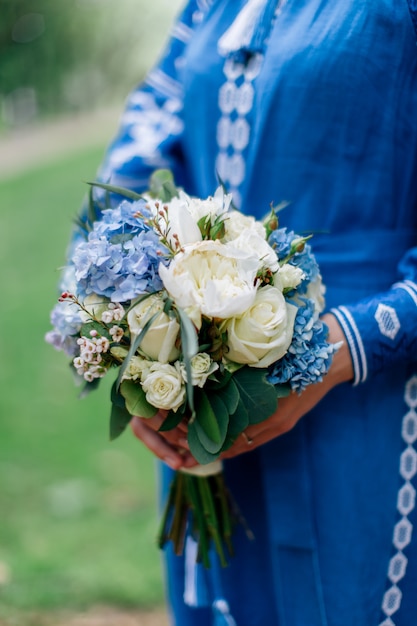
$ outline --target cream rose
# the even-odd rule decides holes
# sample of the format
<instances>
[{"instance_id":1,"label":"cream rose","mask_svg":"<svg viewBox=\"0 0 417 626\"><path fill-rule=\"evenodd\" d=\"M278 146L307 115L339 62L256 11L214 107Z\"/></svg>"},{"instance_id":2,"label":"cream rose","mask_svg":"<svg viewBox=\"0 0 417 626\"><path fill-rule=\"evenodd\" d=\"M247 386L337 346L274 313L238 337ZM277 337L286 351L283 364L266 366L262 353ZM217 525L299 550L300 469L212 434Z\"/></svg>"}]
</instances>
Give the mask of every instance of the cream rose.
<instances>
[{"instance_id":1,"label":"cream rose","mask_svg":"<svg viewBox=\"0 0 417 626\"><path fill-rule=\"evenodd\" d=\"M297 287L305 276L304 272L298 267L292 265L287 263L280 267L278 274L274 278L274 282L276 286L281 288L281 290L286 289L293 289Z\"/></svg>"},{"instance_id":2,"label":"cream rose","mask_svg":"<svg viewBox=\"0 0 417 626\"><path fill-rule=\"evenodd\" d=\"M202 388L204 385L209 375L216 371L220 367L217 363L213 361L208 353L197 353L191 360L191 369L192 385ZM187 382L187 376L184 362L179 365L181 374L185 382Z\"/></svg>"},{"instance_id":3,"label":"cream rose","mask_svg":"<svg viewBox=\"0 0 417 626\"><path fill-rule=\"evenodd\" d=\"M159 270L160 276L166 289L175 302L177 306L189 312L195 322L198 314L213 318L225 319L243 314L253 303L256 293L256 276L259 264L258 256L246 251L236 249L232 245L209 240L185 247L184 251L177 254L167 268L161 264Z\"/></svg>"},{"instance_id":4,"label":"cream rose","mask_svg":"<svg viewBox=\"0 0 417 626\"><path fill-rule=\"evenodd\" d=\"M140 350L144 353L151 359L163 363L167 363L173 361L178 358L179 354L176 344L179 335L180 327L176 319L170 317L163 312L164 303L161 297L157 293L139 303L130 310L127 316L127 320L132 337L132 339L139 334L147 322L153 315L159 311L158 315L146 333L140 345Z\"/></svg>"},{"instance_id":5,"label":"cream rose","mask_svg":"<svg viewBox=\"0 0 417 626\"><path fill-rule=\"evenodd\" d=\"M307 290L306 297L313 300L315 304L315 313L317 317L318 317L325 307L325 295L326 289L324 284L323 284L321 275L318 275L316 279L309 283Z\"/></svg>"},{"instance_id":6,"label":"cream rose","mask_svg":"<svg viewBox=\"0 0 417 626\"><path fill-rule=\"evenodd\" d=\"M150 368L147 374L143 376L142 387L145 392L147 401L156 408L176 411L183 403L185 399L185 388L180 371L175 367L168 364L154 363Z\"/></svg>"},{"instance_id":7,"label":"cream rose","mask_svg":"<svg viewBox=\"0 0 417 626\"><path fill-rule=\"evenodd\" d=\"M227 344L230 348L226 358L237 363L245 364L259 368L265 368L284 356L288 349L292 340L294 323L297 307L287 303L280 290L271 286L266 286L258 290L254 303L242 317L229 320L224 326L228 333Z\"/></svg>"}]
</instances>

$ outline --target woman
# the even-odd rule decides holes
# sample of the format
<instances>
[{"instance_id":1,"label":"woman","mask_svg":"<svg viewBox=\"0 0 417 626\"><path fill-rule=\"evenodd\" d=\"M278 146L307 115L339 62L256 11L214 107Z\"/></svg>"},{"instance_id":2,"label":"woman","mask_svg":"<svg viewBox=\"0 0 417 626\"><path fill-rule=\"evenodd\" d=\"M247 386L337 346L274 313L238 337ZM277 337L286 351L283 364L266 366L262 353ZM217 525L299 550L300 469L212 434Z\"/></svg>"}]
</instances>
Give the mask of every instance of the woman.
<instances>
[{"instance_id":1,"label":"woman","mask_svg":"<svg viewBox=\"0 0 417 626\"><path fill-rule=\"evenodd\" d=\"M384 0L375 4L361 0L281 0L190 0L176 25L162 61L130 97L118 137L110 148L100 175L114 184L144 190L154 168L168 167L188 193L204 197L214 192L219 174L242 211L261 216L271 202L290 201L281 221L290 228L314 233L313 245L327 288L327 321L331 341L345 340L324 382L284 401L268 422L248 428L225 457L226 478L257 540L249 542L241 531L236 532L236 555L228 569L205 572L192 566L192 542L183 560L167 551L167 586L174 624L207 626L213 622L243 626L410 626L417 621L417 552L415 490L417 467L417 260L417 58L416 41L417 8L413 0ZM150 420L133 419L133 432L165 463L162 483L166 487L172 470L193 465L180 429L164 437L156 431L163 415Z\"/></svg>"}]
</instances>

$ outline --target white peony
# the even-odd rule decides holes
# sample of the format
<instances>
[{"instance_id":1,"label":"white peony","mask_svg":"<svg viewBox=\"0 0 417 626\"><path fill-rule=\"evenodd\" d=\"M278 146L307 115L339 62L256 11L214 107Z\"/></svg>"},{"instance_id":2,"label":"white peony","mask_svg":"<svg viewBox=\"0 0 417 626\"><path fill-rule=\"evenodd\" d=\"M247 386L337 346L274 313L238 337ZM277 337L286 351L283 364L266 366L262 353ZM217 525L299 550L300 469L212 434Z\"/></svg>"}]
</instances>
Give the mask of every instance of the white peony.
<instances>
[{"instance_id":1,"label":"white peony","mask_svg":"<svg viewBox=\"0 0 417 626\"><path fill-rule=\"evenodd\" d=\"M197 198L189 197L184 193L180 191L180 197L185 197L187 201L189 211L197 223L201 219L207 216L211 217L212 223L217 217L225 215L228 211L232 198L232 194L225 194L221 186L217 188L214 196L210 196L204 200Z\"/></svg>"},{"instance_id":2,"label":"white peony","mask_svg":"<svg viewBox=\"0 0 417 626\"><path fill-rule=\"evenodd\" d=\"M242 214L240 211L232 210L227 215L225 221L225 235L222 241L227 242L234 240L238 237L245 231L255 231L262 239L266 240L266 231L264 225L253 217Z\"/></svg>"},{"instance_id":3,"label":"white peony","mask_svg":"<svg viewBox=\"0 0 417 626\"><path fill-rule=\"evenodd\" d=\"M239 318L232 319L226 322L224 326L228 334L227 344L229 348L227 358L237 363L250 365L259 368L265 368L285 355L291 343L297 307L287 303L280 290L272 286L266 286L258 290L253 305Z\"/></svg>"},{"instance_id":4,"label":"white peony","mask_svg":"<svg viewBox=\"0 0 417 626\"><path fill-rule=\"evenodd\" d=\"M177 411L183 403L185 399L185 388L181 374L177 368L168 364L154 363L150 368L147 374L143 376L142 383L143 390L145 391L147 401L153 406L160 409L171 410Z\"/></svg>"},{"instance_id":5,"label":"white peony","mask_svg":"<svg viewBox=\"0 0 417 626\"><path fill-rule=\"evenodd\" d=\"M212 222L218 217L226 213L231 201L231 195L225 195L221 187L219 187L214 195L209 197L205 200L191 197L182 191L179 192L179 197L175 197L168 203L163 204L159 201L150 201L149 204L152 212L158 223L160 230L174 249L178 248L178 242L181 246L198 242L202 240L202 236L198 223L200 219L209 216Z\"/></svg>"},{"instance_id":6,"label":"white peony","mask_svg":"<svg viewBox=\"0 0 417 626\"><path fill-rule=\"evenodd\" d=\"M269 268L274 274L279 268L278 258L275 251L267 242L264 236L262 236L254 229L243 230L238 237L231 242L231 245L238 249L247 251L258 258L258 265L259 269L264 268Z\"/></svg>"},{"instance_id":7,"label":"white peony","mask_svg":"<svg viewBox=\"0 0 417 626\"><path fill-rule=\"evenodd\" d=\"M179 355L179 351L176 345L180 329L180 327L176 319L170 317L163 311L164 303L160 295L156 294L140 302L131 309L127 316L127 321L132 337L132 341L142 330L146 323L155 313L160 312L144 336L139 349L151 359L162 363L166 363L176 360Z\"/></svg>"},{"instance_id":8,"label":"white peony","mask_svg":"<svg viewBox=\"0 0 417 626\"><path fill-rule=\"evenodd\" d=\"M199 314L211 318L227 319L243 314L252 304L256 295L256 277L259 264L258 256L246 251L236 249L232 245L208 240L194 245L186 246L183 252L176 255L168 267L160 266L159 270L160 276L166 289L178 307L185 309L195 322Z\"/></svg>"}]
</instances>

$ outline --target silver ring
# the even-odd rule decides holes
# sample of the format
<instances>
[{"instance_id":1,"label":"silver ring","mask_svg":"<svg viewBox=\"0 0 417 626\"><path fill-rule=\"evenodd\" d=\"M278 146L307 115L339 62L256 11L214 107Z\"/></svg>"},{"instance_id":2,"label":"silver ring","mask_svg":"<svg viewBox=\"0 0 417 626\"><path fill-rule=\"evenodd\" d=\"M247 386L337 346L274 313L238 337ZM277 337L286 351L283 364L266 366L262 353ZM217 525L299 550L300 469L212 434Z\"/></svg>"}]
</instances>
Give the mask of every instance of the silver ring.
<instances>
[{"instance_id":1,"label":"silver ring","mask_svg":"<svg viewBox=\"0 0 417 626\"><path fill-rule=\"evenodd\" d=\"M249 446L253 444L253 440L244 430L241 434L244 438L248 446Z\"/></svg>"}]
</instances>

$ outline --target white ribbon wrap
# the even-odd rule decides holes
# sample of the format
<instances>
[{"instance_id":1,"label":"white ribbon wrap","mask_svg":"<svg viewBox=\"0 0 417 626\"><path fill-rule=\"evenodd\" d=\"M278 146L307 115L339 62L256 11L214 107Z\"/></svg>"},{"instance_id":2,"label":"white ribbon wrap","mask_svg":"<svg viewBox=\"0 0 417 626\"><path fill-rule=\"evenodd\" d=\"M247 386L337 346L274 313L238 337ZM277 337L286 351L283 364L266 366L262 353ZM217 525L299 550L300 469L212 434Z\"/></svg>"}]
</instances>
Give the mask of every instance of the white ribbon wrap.
<instances>
[{"instance_id":1,"label":"white ribbon wrap","mask_svg":"<svg viewBox=\"0 0 417 626\"><path fill-rule=\"evenodd\" d=\"M184 468L180 470L181 472L192 475L200 477L206 477L218 474L222 472L223 465L221 460L217 460L210 463L203 465L198 465L194 467L190 468Z\"/></svg>"}]
</instances>

